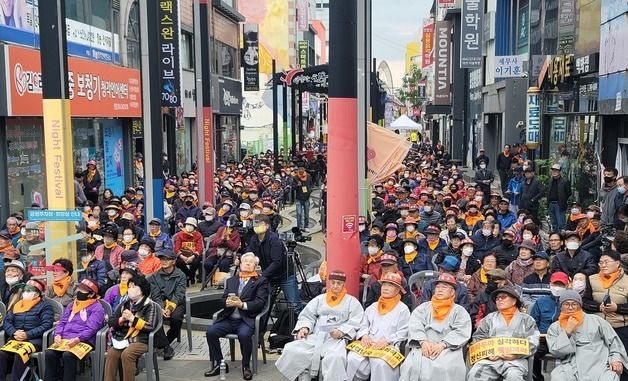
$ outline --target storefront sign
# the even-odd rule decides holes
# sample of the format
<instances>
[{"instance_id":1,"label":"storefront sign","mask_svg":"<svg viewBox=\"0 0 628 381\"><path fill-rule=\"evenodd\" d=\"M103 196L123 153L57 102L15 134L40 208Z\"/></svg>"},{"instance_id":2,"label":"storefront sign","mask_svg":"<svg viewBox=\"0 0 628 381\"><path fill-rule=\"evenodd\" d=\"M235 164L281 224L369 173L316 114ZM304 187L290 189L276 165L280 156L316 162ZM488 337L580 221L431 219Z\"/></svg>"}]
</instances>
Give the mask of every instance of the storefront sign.
<instances>
[{"instance_id":1,"label":"storefront sign","mask_svg":"<svg viewBox=\"0 0 628 381\"><path fill-rule=\"evenodd\" d=\"M181 76L180 53L180 35L181 31L179 15L179 0L159 0L159 9L158 14L159 20L159 41L160 73L161 103L162 107L177 107L181 105Z\"/></svg>"},{"instance_id":2,"label":"storefront sign","mask_svg":"<svg viewBox=\"0 0 628 381\"><path fill-rule=\"evenodd\" d=\"M572 53L567 55L561 55L552 57L549 61L547 72L547 78L550 84L554 86L564 83L567 79L571 78L574 72L574 57Z\"/></svg>"},{"instance_id":3,"label":"storefront sign","mask_svg":"<svg viewBox=\"0 0 628 381\"><path fill-rule=\"evenodd\" d=\"M562 116L556 116L552 118L552 143L564 143L565 139L566 129L566 117Z\"/></svg>"},{"instance_id":4,"label":"storefront sign","mask_svg":"<svg viewBox=\"0 0 628 381\"><path fill-rule=\"evenodd\" d=\"M212 171L214 167L214 151L215 153L213 137L214 133L213 126L213 113L211 107L203 107L202 115L203 115L202 125L203 133L203 147L202 158L206 171ZM205 195L204 193L205 200L213 200L213 189L214 185L212 176L202 176L203 180L205 183Z\"/></svg>"},{"instance_id":5,"label":"storefront sign","mask_svg":"<svg viewBox=\"0 0 628 381\"><path fill-rule=\"evenodd\" d=\"M536 87L530 87L527 92L527 103L526 114L527 118L526 133L526 145L531 149L537 149L540 143L540 130L541 108L541 101L540 90Z\"/></svg>"},{"instance_id":6,"label":"storefront sign","mask_svg":"<svg viewBox=\"0 0 628 381\"><path fill-rule=\"evenodd\" d=\"M300 91L309 92L327 93L328 89L328 81L329 77L327 65L318 65L303 69L297 69L287 73L285 77L281 80L286 82L290 86Z\"/></svg>"},{"instance_id":7,"label":"storefront sign","mask_svg":"<svg viewBox=\"0 0 628 381\"><path fill-rule=\"evenodd\" d=\"M103 122L104 167L104 172L105 187L111 189L116 194L123 194L125 189L124 172L124 154L123 149L124 145L123 140L122 127L118 121L108 120Z\"/></svg>"},{"instance_id":8,"label":"storefront sign","mask_svg":"<svg viewBox=\"0 0 628 381\"><path fill-rule=\"evenodd\" d=\"M308 67L308 62L309 62L308 58L309 54L309 45L307 41L299 41L298 44L298 57L299 67L304 68Z\"/></svg>"},{"instance_id":9,"label":"storefront sign","mask_svg":"<svg viewBox=\"0 0 628 381\"><path fill-rule=\"evenodd\" d=\"M482 61L482 31L484 8L484 0L463 0L461 28L461 43L460 68L480 68Z\"/></svg>"},{"instance_id":10,"label":"storefront sign","mask_svg":"<svg viewBox=\"0 0 628 381\"><path fill-rule=\"evenodd\" d=\"M438 0L438 7L441 8L453 8L455 5L456 0Z\"/></svg>"},{"instance_id":11,"label":"storefront sign","mask_svg":"<svg viewBox=\"0 0 628 381\"><path fill-rule=\"evenodd\" d=\"M69 57L68 62L69 70L69 98L71 102L72 117L142 117L140 71L96 62L79 58ZM7 79L7 85L6 94L10 95L7 100L8 116L42 116L42 88L40 55L38 50L7 45L5 49L5 56Z\"/></svg>"},{"instance_id":12,"label":"storefront sign","mask_svg":"<svg viewBox=\"0 0 628 381\"><path fill-rule=\"evenodd\" d=\"M41 99L38 104L43 105L44 119L44 146L46 161L46 183L48 208L53 209L66 209L74 205L74 201L70 196L74 190L70 188L71 182L66 181L66 173L72 173L72 137L70 117L70 101L61 99L44 99L42 103Z\"/></svg>"},{"instance_id":13,"label":"storefront sign","mask_svg":"<svg viewBox=\"0 0 628 381\"><path fill-rule=\"evenodd\" d=\"M513 56L495 56L495 65L494 78L504 78L521 77L524 75L523 64L524 60L522 56Z\"/></svg>"},{"instance_id":14,"label":"storefront sign","mask_svg":"<svg viewBox=\"0 0 628 381\"><path fill-rule=\"evenodd\" d=\"M259 91L259 28L258 24L243 24L243 37L244 47L243 51L242 64L244 71L244 76L243 78L245 91Z\"/></svg>"},{"instance_id":15,"label":"storefront sign","mask_svg":"<svg viewBox=\"0 0 628 381\"><path fill-rule=\"evenodd\" d=\"M429 21L429 24L424 24L423 28L422 49L422 68L425 68L433 63L433 53L434 31L434 22Z\"/></svg>"},{"instance_id":16,"label":"storefront sign","mask_svg":"<svg viewBox=\"0 0 628 381\"><path fill-rule=\"evenodd\" d=\"M66 34L68 55L72 55L109 63L120 63L119 44L119 35L90 25L66 18ZM15 8L11 17L0 17L0 40L34 48L39 48L39 29L38 0L22 0L13 2Z\"/></svg>"},{"instance_id":17,"label":"storefront sign","mask_svg":"<svg viewBox=\"0 0 628 381\"><path fill-rule=\"evenodd\" d=\"M451 99L450 88L451 84L450 71L451 52L450 47L451 23L447 21L440 21L435 23L435 88L434 105L451 105Z\"/></svg>"},{"instance_id":18,"label":"storefront sign","mask_svg":"<svg viewBox=\"0 0 628 381\"><path fill-rule=\"evenodd\" d=\"M576 57L575 60L575 69L573 75L575 76L586 75L586 74L598 72L599 53L595 53L587 55Z\"/></svg>"},{"instance_id":19,"label":"storefront sign","mask_svg":"<svg viewBox=\"0 0 628 381\"><path fill-rule=\"evenodd\" d=\"M309 31L309 23L308 4L308 0L297 0L296 4L297 16L297 27L298 31Z\"/></svg>"},{"instance_id":20,"label":"storefront sign","mask_svg":"<svg viewBox=\"0 0 628 381\"><path fill-rule=\"evenodd\" d=\"M241 82L221 76L214 76L214 83L216 83L216 90L214 94L213 104L215 113L226 115L238 115L241 113L242 97L242 93Z\"/></svg>"}]
</instances>

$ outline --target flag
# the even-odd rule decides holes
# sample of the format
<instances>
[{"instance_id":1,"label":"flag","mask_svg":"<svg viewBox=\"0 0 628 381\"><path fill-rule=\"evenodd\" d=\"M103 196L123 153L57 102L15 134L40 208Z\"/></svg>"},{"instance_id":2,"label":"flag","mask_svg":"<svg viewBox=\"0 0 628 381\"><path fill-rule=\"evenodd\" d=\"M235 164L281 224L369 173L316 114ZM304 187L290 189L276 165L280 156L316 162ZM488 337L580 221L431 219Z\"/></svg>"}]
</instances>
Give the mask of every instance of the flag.
<instances>
[{"instance_id":1,"label":"flag","mask_svg":"<svg viewBox=\"0 0 628 381\"><path fill-rule=\"evenodd\" d=\"M412 143L395 133L375 124L369 122L367 125L367 148L366 152L368 167L367 179L370 186L385 180L400 168L403 160L407 155L411 147Z\"/></svg>"}]
</instances>

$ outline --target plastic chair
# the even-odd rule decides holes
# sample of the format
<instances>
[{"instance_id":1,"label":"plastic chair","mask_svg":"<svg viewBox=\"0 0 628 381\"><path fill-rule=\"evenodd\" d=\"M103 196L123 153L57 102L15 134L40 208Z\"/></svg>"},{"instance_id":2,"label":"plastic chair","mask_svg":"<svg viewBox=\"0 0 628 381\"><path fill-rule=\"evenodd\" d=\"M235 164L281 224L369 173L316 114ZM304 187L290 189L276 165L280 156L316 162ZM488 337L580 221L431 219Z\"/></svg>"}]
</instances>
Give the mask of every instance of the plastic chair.
<instances>
[{"instance_id":1,"label":"plastic chair","mask_svg":"<svg viewBox=\"0 0 628 381\"><path fill-rule=\"evenodd\" d=\"M263 338L260 343L260 323L265 315L269 313L272 292L269 292L267 302L263 310L255 318L255 329L252 340L253 344L252 362L253 362L252 368L253 374L257 374L258 364L258 346L261 345L262 355L264 364L267 363L266 357L265 344ZM236 334L229 334L224 337L229 339L231 357L231 361L235 362L235 341L238 338ZM218 319L218 315L225 309L221 309L213 314L212 325Z\"/></svg>"},{"instance_id":2,"label":"plastic chair","mask_svg":"<svg viewBox=\"0 0 628 381\"><path fill-rule=\"evenodd\" d=\"M408 280L408 284L411 290L413 286L420 290L421 290L427 281L438 278L439 274L437 271L426 270L415 273L410 276Z\"/></svg>"},{"instance_id":3,"label":"plastic chair","mask_svg":"<svg viewBox=\"0 0 628 381\"><path fill-rule=\"evenodd\" d=\"M157 320L155 327L149 334L148 347L148 352L143 354L139 359L139 361L143 361L146 365L146 381L152 381L154 380L159 381L159 371L157 359L157 351L155 350L154 337L157 331L162 328L163 322L163 317L162 308L156 303L151 301L157 310L156 314ZM100 380L104 379L105 364L106 358L107 329L104 332L100 331L97 337L97 342L99 343L98 350L100 373ZM119 305L116 309L117 310L123 305ZM100 341L98 341L98 336L100 336Z\"/></svg>"},{"instance_id":4,"label":"plastic chair","mask_svg":"<svg viewBox=\"0 0 628 381\"><path fill-rule=\"evenodd\" d=\"M45 373L45 361L44 354L52 342L54 335L55 326L43 333L42 340L42 351L33 353L31 356L31 360L35 360L37 363L37 367L42 377ZM53 308L54 318L55 325L61 318L64 312L64 308L61 303L55 300L45 297L43 300L50 304Z\"/></svg>"},{"instance_id":5,"label":"plastic chair","mask_svg":"<svg viewBox=\"0 0 628 381\"><path fill-rule=\"evenodd\" d=\"M361 303L363 307L365 305L370 287L371 280L371 276L369 274L364 280L362 287L363 287L362 292Z\"/></svg>"},{"instance_id":6,"label":"plastic chair","mask_svg":"<svg viewBox=\"0 0 628 381\"><path fill-rule=\"evenodd\" d=\"M100 354L97 350L107 344L106 343L106 337L108 330L108 318L112 316L113 313L112 308L105 300L99 299L99 302L105 311L105 315L104 324L102 328L97 332L95 345L92 351L88 355L92 362L92 379L95 381L101 381L104 368L100 368L105 364L100 364ZM105 342L100 343L104 337Z\"/></svg>"}]
</instances>

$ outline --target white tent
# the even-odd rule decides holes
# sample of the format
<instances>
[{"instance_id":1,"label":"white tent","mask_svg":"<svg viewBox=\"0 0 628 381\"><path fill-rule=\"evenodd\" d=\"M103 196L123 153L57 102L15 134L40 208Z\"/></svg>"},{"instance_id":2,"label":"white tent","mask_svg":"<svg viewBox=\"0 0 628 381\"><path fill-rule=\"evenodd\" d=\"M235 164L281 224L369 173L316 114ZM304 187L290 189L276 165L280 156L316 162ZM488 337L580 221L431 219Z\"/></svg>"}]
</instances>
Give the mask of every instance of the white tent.
<instances>
[{"instance_id":1,"label":"white tent","mask_svg":"<svg viewBox=\"0 0 628 381\"><path fill-rule=\"evenodd\" d=\"M407 115L403 114L389 125L387 129L396 130L422 130L422 125L413 121Z\"/></svg>"}]
</instances>

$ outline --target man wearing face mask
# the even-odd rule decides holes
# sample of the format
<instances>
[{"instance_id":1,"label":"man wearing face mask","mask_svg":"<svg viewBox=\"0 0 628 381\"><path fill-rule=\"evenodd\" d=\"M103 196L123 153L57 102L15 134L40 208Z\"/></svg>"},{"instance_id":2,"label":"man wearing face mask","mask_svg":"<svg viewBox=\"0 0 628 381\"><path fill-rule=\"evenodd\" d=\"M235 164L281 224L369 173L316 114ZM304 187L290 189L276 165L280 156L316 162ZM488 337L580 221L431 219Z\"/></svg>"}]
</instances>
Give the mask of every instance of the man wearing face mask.
<instances>
[{"instance_id":1,"label":"man wearing face mask","mask_svg":"<svg viewBox=\"0 0 628 381\"><path fill-rule=\"evenodd\" d=\"M420 214L420 219L429 225L436 224L434 225L440 225L442 222L442 217L440 213L434 210L434 204L433 200L429 199L424 202L423 210Z\"/></svg>"},{"instance_id":2,"label":"man wearing face mask","mask_svg":"<svg viewBox=\"0 0 628 381\"><path fill-rule=\"evenodd\" d=\"M118 227L121 217L119 214L120 208L118 205L114 204L108 204L104 209L106 216L106 222L110 222L116 224Z\"/></svg>"},{"instance_id":3,"label":"man wearing face mask","mask_svg":"<svg viewBox=\"0 0 628 381\"><path fill-rule=\"evenodd\" d=\"M491 185L494 180L494 176L492 171L487 168L487 164L484 160L480 160L479 165L479 170L475 171L474 181L482 191L484 195L483 203L488 203L489 199Z\"/></svg>"},{"instance_id":4,"label":"man wearing face mask","mask_svg":"<svg viewBox=\"0 0 628 381\"><path fill-rule=\"evenodd\" d=\"M518 255L517 259L507 266L505 270L509 274L509 278L512 283L520 285L526 277L534 272L534 268L533 266L534 262L533 257L536 253L536 244L530 240L524 240L519 246Z\"/></svg>"},{"instance_id":5,"label":"man wearing face mask","mask_svg":"<svg viewBox=\"0 0 628 381\"><path fill-rule=\"evenodd\" d=\"M497 213L496 218L500 223L503 230L508 228L514 224L517 220L517 216L510 209L510 201L506 198L502 198L499 203L499 208Z\"/></svg>"},{"instance_id":6,"label":"man wearing face mask","mask_svg":"<svg viewBox=\"0 0 628 381\"><path fill-rule=\"evenodd\" d=\"M69 340L68 346L73 347L80 343L86 343L94 347L97 333L102 327L105 317L105 310L98 301L99 290L95 280L85 279L79 283L76 296L66 308L55 328L54 339L54 344L61 344L63 340ZM44 381L56 381L60 379L64 381L76 380L77 367L79 360L75 355L68 351L49 350L45 351L45 359L46 363Z\"/></svg>"},{"instance_id":7,"label":"man wearing face mask","mask_svg":"<svg viewBox=\"0 0 628 381\"><path fill-rule=\"evenodd\" d=\"M561 231L565 229L566 223L566 213L568 205L567 203L572 194L570 182L561 176L561 168L560 164L555 164L551 166L551 178L548 184L548 197L547 195L548 207L553 231Z\"/></svg>"},{"instance_id":8,"label":"man wearing face mask","mask_svg":"<svg viewBox=\"0 0 628 381\"><path fill-rule=\"evenodd\" d=\"M186 219L193 218L197 220L201 218L202 214L201 208L195 205L194 204L194 197L192 193L187 193L184 199L184 206L177 211L175 220L179 229L183 230Z\"/></svg>"},{"instance_id":9,"label":"man wearing face mask","mask_svg":"<svg viewBox=\"0 0 628 381\"><path fill-rule=\"evenodd\" d=\"M619 199L618 187L616 183L618 172L616 168L608 167L604 168L603 175L604 184L600 191L600 204L602 211L602 224L613 224L616 209L620 204L618 203Z\"/></svg>"},{"instance_id":10,"label":"man wearing face mask","mask_svg":"<svg viewBox=\"0 0 628 381\"><path fill-rule=\"evenodd\" d=\"M497 263L499 268L505 269L509 265L517 258L519 249L518 246L513 243L517 234L513 228L509 228L503 232L500 246L496 247L494 250L496 254L498 259Z\"/></svg>"},{"instance_id":11,"label":"man wearing face mask","mask_svg":"<svg viewBox=\"0 0 628 381\"><path fill-rule=\"evenodd\" d=\"M383 253L382 248L383 250L384 240L379 236L371 236L368 242L367 251L368 251L367 255L361 256L361 262L360 266L361 278L364 279L370 276L373 278L377 278L381 271L381 265L380 261Z\"/></svg>"},{"instance_id":12,"label":"man wearing face mask","mask_svg":"<svg viewBox=\"0 0 628 381\"><path fill-rule=\"evenodd\" d=\"M166 232L162 232L161 228L163 224L159 218L153 218L149 223L149 228L148 232L143 235L142 240L147 239L151 239L155 241L155 252L159 252L165 249L169 249L172 250L174 246L172 240Z\"/></svg>"},{"instance_id":13,"label":"man wearing face mask","mask_svg":"<svg viewBox=\"0 0 628 381\"><path fill-rule=\"evenodd\" d=\"M480 229L474 234L471 237L475 244L475 251L476 257L480 258L486 253L492 250L500 245L500 239L493 235L493 230L495 226L494 222L490 220L486 220L482 222L482 228Z\"/></svg>"},{"instance_id":14,"label":"man wearing face mask","mask_svg":"<svg viewBox=\"0 0 628 381\"><path fill-rule=\"evenodd\" d=\"M559 299L565 291L569 281L567 274L560 272L555 272L549 279L550 294L542 296L536 300L529 312L536 323L542 338L536 352L533 365L533 381L544 381L544 377L542 373L542 359L549 351L546 340L544 340L544 336L547 332L551 324L558 320L560 313Z\"/></svg>"},{"instance_id":15,"label":"man wearing face mask","mask_svg":"<svg viewBox=\"0 0 628 381\"><path fill-rule=\"evenodd\" d=\"M395 203L396 201L394 197L390 197L385 205L385 209L381 217L381 222L384 224L392 223L396 223L401 217L400 212Z\"/></svg>"},{"instance_id":16,"label":"man wearing face mask","mask_svg":"<svg viewBox=\"0 0 628 381\"><path fill-rule=\"evenodd\" d=\"M217 232L221 225L215 218L216 212L213 207L209 206L203 210L203 220L199 222L198 227L199 231L202 235L205 240L206 240Z\"/></svg>"},{"instance_id":17,"label":"man wearing face mask","mask_svg":"<svg viewBox=\"0 0 628 381\"><path fill-rule=\"evenodd\" d=\"M78 272L79 283L83 279L88 278L94 280L97 284L100 291L104 293L105 288L108 282L107 269L105 262L95 257L95 249L94 245L88 244L85 248L80 251L79 258L82 271Z\"/></svg>"},{"instance_id":18,"label":"man wearing face mask","mask_svg":"<svg viewBox=\"0 0 628 381\"><path fill-rule=\"evenodd\" d=\"M21 299L22 290L25 282L26 272L24 265L20 260L13 260L4 263L4 282L0 286L2 301L9 310L15 303Z\"/></svg>"},{"instance_id":19,"label":"man wearing face mask","mask_svg":"<svg viewBox=\"0 0 628 381\"><path fill-rule=\"evenodd\" d=\"M565 250L556 255L552 263L552 273L559 271L565 272L568 276L572 277L577 273L583 273L587 275L591 275L598 272L597 260L589 252L580 248L581 240L577 232L568 232L565 236Z\"/></svg>"}]
</instances>

